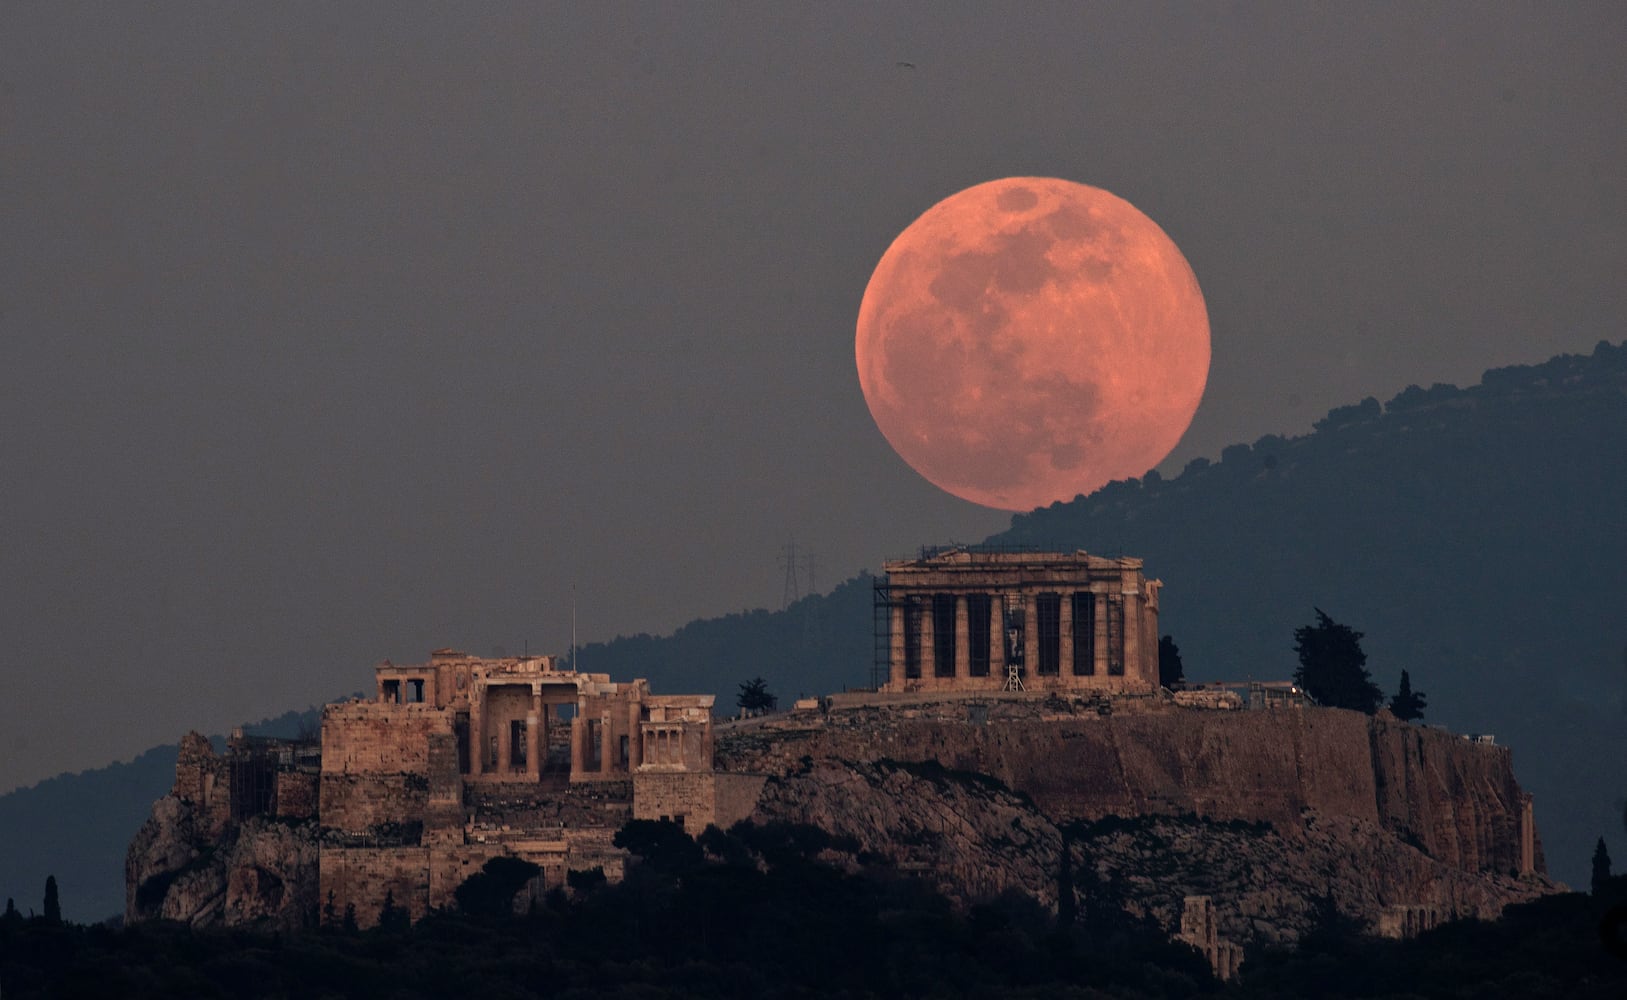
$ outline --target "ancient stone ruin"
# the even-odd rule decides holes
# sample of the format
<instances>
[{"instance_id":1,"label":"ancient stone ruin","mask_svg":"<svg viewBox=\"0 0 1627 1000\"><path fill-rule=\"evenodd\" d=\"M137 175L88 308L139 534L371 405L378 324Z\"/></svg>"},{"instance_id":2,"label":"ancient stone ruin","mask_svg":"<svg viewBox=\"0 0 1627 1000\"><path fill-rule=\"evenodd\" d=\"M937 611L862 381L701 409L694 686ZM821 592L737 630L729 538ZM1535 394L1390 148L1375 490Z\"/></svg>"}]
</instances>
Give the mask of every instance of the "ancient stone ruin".
<instances>
[{"instance_id":1,"label":"ancient stone ruin","mask_svg":"<svg viewBox=\"0 0 1627 1000\"><path fill-rule=\"evenodd\" d=\"M442 648L420 665L379 664L373 697L326 706L318 742L232 738L221 756L197 733L183 740L174 786L132 843L127 860L127 918L300 928L349 914L361 928L377 922L388 904L414 919L455 903L457 888L495 857L519 857L540 867L517 909L585 872L620 880L630 859L612 840L629 819L670 819L692 833L741 821L811 823L857 849L828 862L914 874L962 903L1017 890L1057 910L1059 870L1071 871L1081 905L1110 885L1112 905L1156 921L1203 952L1222 976L1235 972L1243 946L1292 943L1327 904L1382 933L1407 936L1457 916L1493 916L1509 903L1556 890L1546 876L1530 800L1515 780L1509 748L1375 715L1317 707L1286 682L1171 694L1157 685L1158 587L1134 559L953 549L891 564L877 587L878 685L797 703L794 711L715 723L712 695L654 695L646 682L567 670L552 656L481 658Z\"/></svg>"},{"instance_id":2,"label":"ancient stone ruin","mask_svg":"<svg viewBox=\"0 0 1627 1000\"><path fill-rule=\"evenodd\" d=\"M621 878L626 854L611 843L615 832L630 819L668 819L697 832L712 824L729 825L750 813L761 778L714 771L712 695L654 696L645 681L613 682L605 675L562 670L553 656L485 659L442 648L424 665L378 665L375 698L330 705L323 710L320 745L233 739L224 757L216 756L203 737L191 733L184 742L170 803L155 807L155 819L168 819L192 846L154 852L145 829L132 846L126 906L129 919L215 912L198 899L166 900L182 880L173 872L194 865L204 846L233 838L245 821L262 818L314 823L316 875L264 872L281 883L302 877L314 882L299 899L300 912L277 912L278 923L300 927L349 910L360 927L375 923L387 900L414 918L453 904L456 887L495 856L517 856L543 869L529 890L535 896L566 884L568 872L600 870L612 881Z\"/></svg>"},{"instance_id":3,"label":"ancient stone ruin","mask_svg":"<svg viewBox=\"0 0 1627 1000\"><path fill-rule=\"evenodd\" d=\"M1100 557L1084 553L991 552L954 548L924 551L919 559L887 562L884 576L876 584L878 623L885 622L887 659L883 692L1073 691L1150 692L1158 686L1157 630L1159 581L1144 578L1141 559Z\"/></svg>"}]
</instances>

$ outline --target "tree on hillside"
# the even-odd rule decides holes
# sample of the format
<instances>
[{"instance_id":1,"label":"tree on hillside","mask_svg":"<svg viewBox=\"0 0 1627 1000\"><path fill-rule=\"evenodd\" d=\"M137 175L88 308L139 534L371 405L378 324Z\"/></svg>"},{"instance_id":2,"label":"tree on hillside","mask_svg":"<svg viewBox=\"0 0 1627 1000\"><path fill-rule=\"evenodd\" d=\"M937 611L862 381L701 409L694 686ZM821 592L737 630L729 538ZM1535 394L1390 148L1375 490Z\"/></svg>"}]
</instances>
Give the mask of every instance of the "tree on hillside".
<instances>
[{"instance_id":1,"label":"tree on hillside","mask_svg":"<svg viewBox=\"0 0 1627 1000\"><path fill-rule=\"evenodd\" d=\"M767 691L766 681L760 676L739 685L740 690L736 700L739 707L748 712L772 710L777 703L777 698Z\"/></svg>"},{"instance_id":2,"label":"tree on hillside","mask_svg":"<svg viewBox=\"0 0 1627 1000\"><path fill-rule=\"evenodd\" d=\"M514 898L521 888L543 871L540 866L520 858L509 856L498 856L487 861L481 870L464 881L453 893L459 907L466 914L491 917L504 917L513 915Z\"/></svg>"},{"instance_id":3,"label":"tree on hillside","mask_svg":"<svg viewBox=\"0 0 1627 1000\"><path fill-rule=\"evenodd\" d=\"M16 907L13 899L8 897L6 901L6 907L2 918L5 922L10 923L20 922L22 918Z\"/></svg>"},{"instance_id":4,"label":"tree on hillside","mask_svg":"<svg viewBox=\"0 0 1627 1000\"><path fill-rule=\"evenodd\" d=\"M406 931L411 925L410 911L397 905L394 898L393 889L387 889L386 895L382 905L377 926L382 930L390 932Z\"/></svg>"},{"instance_id":5,"label":"tree on hillside","mask_svg":"<svg viewBox=\"0 0 1627 1000\"><path fill-rule=\"evenodd\" d=\"M1404 669L1401 674L1399 689L1390 701L1389 708L1396 718L1405 721L1421 719L1427 706L1426 696L1422 691L1416 692L1412 689L1408 672Z\"/></svg>"},{"instance_id":6,"label":"tree on hillside","mask_svg":"<svg viewBox=\"0 0 1627 1000\"><path fill-rule=\"evenodd\" d=\"M54 874L48 875L45 885L43 907L43 915L46 922L53 925L61 923L61 911L57 884Z\"/></svg>"},{"instance_id":7,"label":"tree on hillside","mask_svg":"<svg viewBox=\"0 0 1627 1000\"><path fill-rule=\"evenodd\" d=\"M1179 649L1171 635L1164 635L1159 639L1158 655L1159 682L1162 687L1174 690L1184 684L1184 670Z\"/></svg>"},{"instance_id":8,"label":"tree on hillside","mask_svg":"<svg viewBox=\"0 0 1627 1000\"><path fill-rule=\"evenodd\" d=\"M1598 840L1592 858L1591 890L1595 893L1600 892L1601 888L1611 877L1611 862L1605 842L1602 836Z\"/></svg>"},{"instance_id":9,"label":"tree on hillside","mask_svg":"<svg viewBox=\"0 0 1627 1000\"><path fill-rule=\"evenodd\" d=\"M1321 705L1356 710L1372 715L1382 702L1382 692L1372 681L1365 667L1366 655L1359 644L1363 634L1333 620L1320 609L1316 607L1317 622L1313 625L1302 626L1294 631L1295 649L1300 663L1293 680Z\"/></svg>"}]
</instances>

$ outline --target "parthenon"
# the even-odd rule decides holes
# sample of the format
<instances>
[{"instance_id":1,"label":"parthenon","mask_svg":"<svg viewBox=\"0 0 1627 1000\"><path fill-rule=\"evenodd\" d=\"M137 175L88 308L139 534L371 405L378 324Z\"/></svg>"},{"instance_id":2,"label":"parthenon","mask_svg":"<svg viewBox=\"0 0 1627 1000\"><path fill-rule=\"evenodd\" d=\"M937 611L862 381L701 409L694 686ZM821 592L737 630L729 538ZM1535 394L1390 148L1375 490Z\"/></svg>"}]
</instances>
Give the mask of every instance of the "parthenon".
<instances>
[{"instance_id":1,"label":"parthenon","mask_svg":"<svg viewBox=\"0 0 1627 1000\"><path fill-rule=\"evenodd\" d=\"M885 628L886 680L879 688L883 693L997 691L1002 689L1128 693L1153 691L1158 685L1157 628L1159 581L1144 578L1141 559L1097 557L1081 550L1073 553L1013 552L952 548L923 552L919 559L885 562L885 577L877 582L878 630Z\"/></svg>"}]
</instances>

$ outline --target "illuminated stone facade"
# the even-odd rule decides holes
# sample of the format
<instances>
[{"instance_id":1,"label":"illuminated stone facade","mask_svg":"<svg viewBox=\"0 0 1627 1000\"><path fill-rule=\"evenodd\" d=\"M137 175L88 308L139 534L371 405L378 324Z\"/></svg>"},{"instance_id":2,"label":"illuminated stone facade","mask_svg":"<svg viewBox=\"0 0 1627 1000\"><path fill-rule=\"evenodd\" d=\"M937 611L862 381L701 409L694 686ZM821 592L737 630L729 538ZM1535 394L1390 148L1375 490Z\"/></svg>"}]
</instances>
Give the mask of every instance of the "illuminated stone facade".
<instances>
[{"instance_id":1,"label":"illuminated stone facade","mask_svg":"<svg viewBox=\"0 0 1627 1000\"><path fill-rule=\"evenodd\" d=\"M341 915L348 906L364 928L377 919L386 898L416 919L436 907L453 905L455 889L493 857L510 854L541 866L533 896L565 884L568 871L601 868L612 881L621 877L626 854L612 845L615 831L631 818L671 819L697 832L710 823L731 824L749 813L756 789L713 773L713 695L654 696L646 681L613 682L605 675L562 670L554 656L484 659L443 648L422 665L401 666L386 662L376 668L376 698L329 705L323 713L319 799L321 901Z\"/></svg>"},{"instance_id":2,"label":"illuminated stone facade","mask_svg":"<svg viewBox=\"0 0 1627 1000\"><path fill-rule=\"evenodd\" d=\"M995 691L1018 687L1027 691L1096 691L1112 694L1151 692L1158 686L1157 656L1159 581L1144 578L1141 559L1101 557L1084 553L989 552L953 549L884 564L885 580L876 588L886 615L887 675L883 693Z\"/></svg>"}]
</instances>

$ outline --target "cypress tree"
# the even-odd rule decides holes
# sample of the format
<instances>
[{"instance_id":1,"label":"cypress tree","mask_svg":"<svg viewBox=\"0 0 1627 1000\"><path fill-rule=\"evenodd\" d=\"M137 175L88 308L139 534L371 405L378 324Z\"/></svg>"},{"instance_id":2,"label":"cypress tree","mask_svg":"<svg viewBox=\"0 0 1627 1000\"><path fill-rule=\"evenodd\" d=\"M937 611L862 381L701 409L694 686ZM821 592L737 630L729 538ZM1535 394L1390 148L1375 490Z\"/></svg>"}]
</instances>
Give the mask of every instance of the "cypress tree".
<instances>
[{"instance_id":1,"label":"cypress tree","mask_svg":"<svg viewBox=\"0 0 1627 1000\"><path fill-rule=\"evenodd\" d=\"M57 883L54 875L48 875L45 885L45 890L43 906L45 922L54 925L61 923L61 911Z\"/></svg>"},{"instance_id":2,"label":"cypress tree","mask_svg":"<svg viewBox=\"0 0 1627 1000\"><path fill-rule=\"evenodd\" d=\"M1605 842L1602 836L1598 840L1592 859L1591 889L1594 893L1598 893L1606 881L1611 878L1611 862Z\"/></svg>"},{"instance_id":3,"label":"cypress tree","mask_svg":"<svg viewBox=\"0 0 1627 1000\"><path fill-rule=\"evenodd\" d=\"M1427 706L1426 697L1423 692L1416 692L1412 689L1408 672L1404 669L1401 674L1399 689L1396 695L1390 701L1390 710L1395 717L1404 721L1419 719L1423 717L1423 711Z\"/></svg>"},{"instance_id":4,"label":"cypress tree","mask_svg":"<svg viewBox=\"0 0 1627 1000\"><path fill-rule=\"evenodd\" d=\"M1184 684L1184 667L1178 646L1171 635L1165 635L1159 638L1158 651L1159 682L1162 687L1175 691Z\"/></svg>"}]
</instances>

